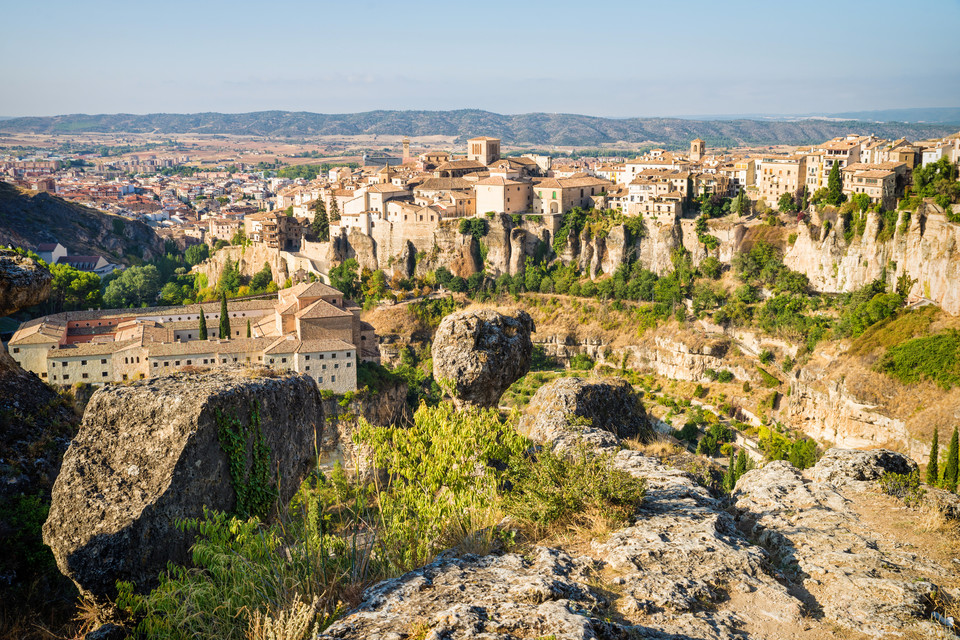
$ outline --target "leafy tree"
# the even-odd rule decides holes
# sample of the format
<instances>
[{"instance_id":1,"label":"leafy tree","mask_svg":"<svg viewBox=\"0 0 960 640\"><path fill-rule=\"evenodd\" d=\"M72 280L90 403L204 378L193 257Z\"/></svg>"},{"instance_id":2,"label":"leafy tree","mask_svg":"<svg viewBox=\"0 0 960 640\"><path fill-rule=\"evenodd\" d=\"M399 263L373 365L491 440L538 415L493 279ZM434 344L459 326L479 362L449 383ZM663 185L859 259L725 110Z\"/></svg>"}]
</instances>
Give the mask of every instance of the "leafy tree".
<instances>
[{"instance_id":1,"label":"leafy tree","mask_svg":"<svg viewBox=\"0 0 960 640\"><path fill-rule=\"evenodd\" d=\"M946 462L943 474L942 484L943 488L954 493L957 489L958 477L958 457L960 457L960 442L958 442L958 429L955 427L949 446Z\"/></svg>"},{"instance_id":2,"label":"leafy tree","mask_svg":"<svg viewBox=\"0 0 960 640\"><path fill-rule=\"evenodd\" d=\"M938 427L935 427L926 474L926 483L936 487L939 483L939 454L938 431Z\"/></svg>"},{"instance_id":3,"label":"leafy tree","mask_svg":"<svg viewBox=\"0 0 960 640\"><path fill-rule=\"evenodd\" d=\"M239 263L233 262L229 257L224 266L224 268L217 286L218 290L225 293L235 293L241 285L241 275L239 269Z\"/></svg>"},{"instance_id":4,"label":"leafy tree","mask_svg":"<svg viewBox=\"0 0 960 640\"><path fill-rule=\"evenodd\" d=\"M157 267L153 265L134 266L125 270L118 276L110 280L104 292L103 298L106 306L113 308L144 306L155 303L161 287L161 278Z\"/></svg>"},{"instance_id":5,"label":"leafy tree","mask_svg":"<svg viewBox=\"0 0 960 640\"><path fill-rule=\"evenodd\" d=\"M778 201L778 208L780 212L789 213L795 212L798 210L795 202L794 195L788 192L784 192L780 197Z\"/></svg>"},{"instance_id":6,"label":"leafy tree","mask_svg":"<svg viewBox=\"0 0 960 640\"><path fill-rule=\"evenodd\" d=\"M828 177L827 192L825 199L826 203L836 206L842 203L844 199L844 195L842 191L842 181L838 161L834 160L831 170Z\"/></svg>"},{"instance_id":7,"label":"leafy tree","mask_svg":"<svg viewBox=\"0 0 960 640\"><path fill-rule=\"evenodd\" d=\"M228 312L226 293L222 291L221 298L221 305L219 329L220 339L229 339L231 336L230 322Z\"/></svg>"},{"instance_id":8,"label":"leafy tree","mask_svg":"<svg viewBox=\"0 0 960 640\"><path fill-rule=\"evenodd\" d=\"M252 277L250 284L252 291L257 292L264 291L273 280L272 271L268 262L264 262L263 268Z\"/></svg>"},{"instance_id":9,"label":"leafy tree","mask_svg":"<svg viewBox=\"0 0 960 640\"><path fill-rule=\"evenodd\" d=\"M198 340L208 340L208 333L206 321L204 313L202 307L200 310L199 325Z\"/></svg>"},{"instance_id":10,"label":"leafy tree","mask_svg":"<svg viewBox=\"0 0 960 640\"><path fill-rule=\"evenodd\" d=\"M723 266L719 259L713 256L710 256L702 260L698 268L701 273L706 277L716 280L720 277Z\"/></svg>"},{"instance_id":11,"label":"leafy tree","mask_svg":"<svg viewBox=\"0 0 960 640\"><path fill-rule=\"evenodd\" d=\"M343 293L346 298L355 299L360 295L359 287L360 283L358 278L359 264L355 258L349 258L338 266L330 269L329 274L331 286Z\"/></svg>"},{"instance_id":12,"label":"leafy tree","mask_svg":"<svg viewBox=\"0 0 960 640\"><path fill-rule=\"evenodd\" d=\"M230 244L235 245L247 245L247 238L243 226L241 226L233 236L231 240Z\"/></svg>"},{"instance_id":13,"label":"leafy tree","mask_svg":"<svg viewBox=\"0 0 960 640\"><path fill-rule=\"evenodd\" d=\"M210 249L208 245L204 243L199 243L201 244L192 245L185 250L184 257L185 261L188 265L193 266L198 264L210 257Z\"/></svg>"},{"instance_id":14,"label":"leafy tree","mask_svg":"<svg viewBox=\"0 0 960 640\"><path fill-rule=\"evenodd\" d=\"M48 266L53 278L51 285L51 293L46 306L55 312L96 308L101 305L101 279L96 273L79 270L67 264L54 264Z\"/></svg>"}]
</instances>

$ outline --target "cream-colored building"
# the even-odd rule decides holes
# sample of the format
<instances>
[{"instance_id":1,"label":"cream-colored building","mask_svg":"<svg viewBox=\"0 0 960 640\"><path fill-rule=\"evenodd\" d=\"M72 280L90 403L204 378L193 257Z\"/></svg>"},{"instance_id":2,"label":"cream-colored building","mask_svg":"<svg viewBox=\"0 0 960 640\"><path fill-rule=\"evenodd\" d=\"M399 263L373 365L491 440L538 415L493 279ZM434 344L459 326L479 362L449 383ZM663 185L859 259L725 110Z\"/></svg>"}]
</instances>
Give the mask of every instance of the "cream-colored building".
<instances>
[{"instance_id":1,"label":"cream-colored building","mask_svg":"<svg viewBox=\"0 0 960 640\"><path fill-rule=\"evenodd\" d=\"M533 195L532 211L542 214L550 214L565 213L576 207L588 208L592 206L595 197L613 187L612 183L602 179L588 176L579 176L565 179L548 178L535 182L532 187ZM478 204L478 212L482 210Z\"/></svg>"},{"instance_id":2,"label":"cream-colored building","mask_svg":"<svg viewBox=\"0 0 960 640\"><path fill-rule=\"evenodd\" d=\"M489 177L476 182L475 186L476 198L476 210L481 213L493 212L498 213L521 213L529 211L533 204L533 195L531 183L498 177Z\"/></svg>"},{"instance_id":3,"label":"cream-colored building","mask_svg":"<svg viewBox=\"0 0 960 640\"><path fill-rule=\"evenodd\" d=\"M19 328L8 345L11 356L24 368L34 372L53 385L69 385L77 382L101 384L147 378L187 367L213 367L227 365L276 368L311 375L321 388L339 392L356 389L356 361L379 361L377 338L372 326L359 320L359 307L327 284L307 282L279 292L278 300L243 300L228 303L232 335L227 339L218 338L220 302L173 307L75 312L66 312L29 321ZM208 339L199 340L199 317L202 310L208 329Z\"/></svg>"},{"instance_id":4,"label":"cream-colored building","mask_svg":"<svg viewBox=\"0 0 960 640\"><path fill-rule=\"evenodd\" d=\"M896 207L897 199L902 196L906 182L907 167L905 163L888 162L871 164L861 163L855 163L843 168L842 175L843 182L842 191L849 197L856 194L863 193L868 194L872 203L880 203L884 209L891 210Z\"/></svg>"},{"instance_id":5,"label":"cream-colored building","mask_svg":"<svg viewBox=\"0 0 960 640\"><path fill-rule=\"evenodd\" d=\"M759 198L765 200L768 205L775 207L780 197L785 193L795 194L800 186L805 183L806 155L793 155L791 156L764 156L759 159L757 183Z\"/></svg>"},{"instance_id":6,"label":"cream-colored building","mask_svg":"<svg viewBox=\"0 0 960 640\"><path fill-rule=\"evenodd\" d=\"M501 140L496 138L482 136L473 138L467 141L468 147L467 159L488 166L500 159L500 148Z\"/></svg>"}]
</instances>

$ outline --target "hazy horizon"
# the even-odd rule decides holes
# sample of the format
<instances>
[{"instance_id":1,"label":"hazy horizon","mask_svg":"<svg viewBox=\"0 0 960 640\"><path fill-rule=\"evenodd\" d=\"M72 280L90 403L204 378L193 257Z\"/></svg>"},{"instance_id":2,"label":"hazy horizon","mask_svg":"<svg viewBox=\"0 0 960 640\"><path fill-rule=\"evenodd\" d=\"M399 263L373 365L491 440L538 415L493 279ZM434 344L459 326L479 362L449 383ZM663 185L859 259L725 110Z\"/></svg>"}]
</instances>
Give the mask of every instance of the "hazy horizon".
<instances>
[{"instance_id":1,"label":"hazy horizon","mask_svg":"<svg viewBox=\"0 0 960 640\"><path fill-rule=\"evenodd\" d=\"M429 0L396 5L369 0L351 5L324 6L297 0L264 5L247 1L192 3L174 0L159 7L110 1L77 4L50 0L40 24L30 4L5 2L7 23L28 26L8 30L0 49L8 63L1 72L0 114L6 117L130 113L239 113L274 110L333 114L378 111L481 109L501 114L565 113L617 118L694 117L698 114L749 114L777 116L933 107L960 103L960 41L928 36L932 25L960 24L960 1L938 0L904 10L891 0L867 3L831 3L819 0L791 8L765 3L686 3L680 13L671 5L611 2L594 11L574 2L485 3L481 9ZM892 41L907 37L909 53L892 55Z\"/></svg>"}]
</instances>

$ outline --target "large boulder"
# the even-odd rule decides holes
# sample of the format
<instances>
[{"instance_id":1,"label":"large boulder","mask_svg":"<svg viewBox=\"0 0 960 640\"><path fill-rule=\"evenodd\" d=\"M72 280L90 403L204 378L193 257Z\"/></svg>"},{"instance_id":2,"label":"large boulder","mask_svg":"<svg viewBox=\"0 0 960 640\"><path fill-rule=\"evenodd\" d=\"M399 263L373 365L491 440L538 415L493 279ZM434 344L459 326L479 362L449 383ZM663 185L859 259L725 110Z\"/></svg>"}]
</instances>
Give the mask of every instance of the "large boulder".
<instances>
[{"instance_id":1,"label":"large boulder","mask_svg":"<svg viewBox=\"0 0 960 640\"><path fill-rule=\"evenodd\" d=\"M567 449L581 442L598 449L617 449L621 438L636 438L644 442L654 434L641 400L628 382L618 378L607 378L596 381L588 381L574 376L558 379L542 387L532 398L519 426L520 432L538 442L549 443L560 450Z\"/></svg>"},{"instance_id":2,"label":"large boulder","mask_svg":"<svg viewBox=\"0 0 960 640\"><path fill-rule=\"evenodd\" d=\"M0 316L5 316L13 313L21 309L36 305L46 300L50 293L52 276L48 270L32 259L22 256L11 250L0 249Z\"/></svg>"},{"instance_id":3,"label":"large boulder","mask_svg":"<svg viewBox=\"0 0 960 640\"><path fill-rule=\"evenodd\" d=\"M531 333L535 330L532 318L524 311L517 311L510 315L487 309L456 312L447 316L441 322L435 335L432 351L434 377L450 396L458 407L471 406L489 407L496 406L502 394L510 385L528 372L532 354Z\"/></svg>"},{"instance_id":4,"label":"large boulder","mask_svg":"<svg viewBox=\"0 0 960 640\"><path fill-rule=\"evenodd\" d=\"M62 468L54 486L49 516L43 528L43 538L53 551L59 569L76 583L82 593L97 600L115 595L116 580L132 581L140 592L150 588L168 562L187 563L193 535L176 527L179 520L202 517L205 509L232 512L250 502L238 503L238 490L279 489L279 500L288 502L316 460L315 443L323 439L324 419L319 391L313 380L305 376L251 377L249 370L223 369L203 374L178 374L99 389L91 398L78 433L64 457ZM235 485L230 469L231 461L240 461L245 477ZM256 480L254 462L266 464L270 478ZM265 444L269 459L255 453L258 443ZM222 437L233 450L233 455L226 454Z\"/></svg>"},{"instance_id":5,"label":"large boulder","mask_svg":"<svg viewBox=\"0 0 960 640\"><path fill-rule=\"evenodd\" d=\"M812 469L812 478L818 482L830 482L838 487L857 482L873 482L880 479L887 472L906 474L915 471L918 467L915 461L904 455L887 449L866 450L844 449L833 448L828 450Z\"/></svg>"}]
</instances>

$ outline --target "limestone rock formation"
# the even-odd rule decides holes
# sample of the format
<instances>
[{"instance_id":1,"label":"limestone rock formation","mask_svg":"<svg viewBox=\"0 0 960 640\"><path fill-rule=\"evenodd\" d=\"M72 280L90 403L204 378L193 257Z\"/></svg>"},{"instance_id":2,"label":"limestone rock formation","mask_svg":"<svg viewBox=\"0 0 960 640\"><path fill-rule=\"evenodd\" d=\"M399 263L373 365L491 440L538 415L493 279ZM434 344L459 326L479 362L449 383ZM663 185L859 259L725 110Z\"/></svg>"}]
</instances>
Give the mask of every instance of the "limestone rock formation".
<instances>
[{"instance_id":1,"label":"limestone rock formation","mask_svg":"<svg viewBox=\"0 0 960 640\"><path fill-rule=\"evenodd\" d=\"M531 316L522 310L509 315L485 309L473 311L461 311L446 316L437 328L432 351L434 377L452 397L458 407L470 405L484 407L495 406L503 392L529 370L532 351L531 333L535 330Z\"/></svg>"},{"instance_id":2,"label":"limestone rock formation","mask_svg":"<svg viewBox=\"0 0 960 640\"><path fill-rule=\"evenodd\" d=\"M168 562L186 563L192 536L175 527L178 520L203 516L204 508L228 512L238 507L238 496L230 471L230 459L220 441L228 417L238 420L244 432L240 438L246 474L260 457L253 453L259 440L269 449L270 487L279 487L279 499L284 502L290 499L315 460L315 442L322 439L324 423L319 390L309 377L298 376L254 378L247 370L232 369L203 374L176 374L123 385L104 387L95 393L88 406L79 432L64 457L61 472L54 486L49 517L43 528L44 540L52 549L60 570L75 582L82 592L98 598L113 596L116 580L132 580L139 590L149 589Z\"/></svg>"},{"instance_id":3,"label":"limestone rock formation","mask_svg":"<svg viewBox=\"0 0 960 640\"><path fill-rule=\"evenodd\" d=\"M872 482L880 479L885 472L904 474L917 470L917 464L905 455L884 449L862 451L856 450L831 448L827 451L813 469L813 479L818 482L830 483L840 486L856 482Z\"/></svg>"},{"instance_id":4,"label":"limestone rock formation","mask_svg":"<svg viewBox=\"0 0 960 640\"><path fill-rule=\"evenodd\" d=\"M647 480L647 495L630 525L573 552L540 546L525 554L457 555L446 552L429 565L368 589L359 607L320 634L320 639L399 639L418 632L423 638L556 638L758 639L896 637L909 630L916 637L944 637L928 618L929 598L935 584L951 581L950 570L924 561L895 539L876 537L833 485L810 482L788 463L776 462L744 475L738 485L734 512L685 473L635 451L622 450L611 459L615 468Z\"/></svg>"},{"instance_id":5,"label":"limestone rock formation","mask_svg":"<svg viewBox=\"0 0 960 640\"><path fill-rule=\"evenodd\" d=\"M520 424L520 431L535 441L549 443L562 451L582 441L595 448L606 449L616 446L620 438L637 438L645 442L653 433L641 401L629 383L616 377L593 382L574 377L563 377L540 388L530 401L527 411Z\"/></svg>"},{"instance_id":6,"label":"limestone rock formation","mask_svg":"<svg viewBox=\"0 0 960 640\"><path fill-rule=\"evenodd\" d=\"M864 456L873 452L834 450L813 469L813 476L830 482L810 482L787 462L779 461L747 473L738 481L735 494L739 525L746 535L769 552L771 560L795 586L795 592L804 594L808 606L822 611L824 619L846 629L877 637L900 632L910 625L923 626L917 619L928 617L936 585L949 581L954 570L925 560L908 544L865 525L848 499L861 489L876 486L857 481L875 475L882 469L905 470L911 467L909 459L891 452L880 452L875 456ZM917 637L939 637L921 632Z\"/></svg>"},{"instance_id":7,"label":"limestone rock formation","mask_svg":"<svg viewBox=\"0 0 960 640\"><path fill-rule=\"evenodd\" d=\"M32 259L22 256L11 250L0 249L0 316L10 315L20 309L36 305L46 300L49 295L52 281L52 276L48 270Z\"/></svg>"}]
</instances>

